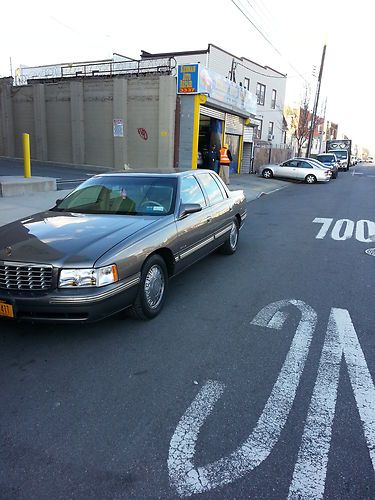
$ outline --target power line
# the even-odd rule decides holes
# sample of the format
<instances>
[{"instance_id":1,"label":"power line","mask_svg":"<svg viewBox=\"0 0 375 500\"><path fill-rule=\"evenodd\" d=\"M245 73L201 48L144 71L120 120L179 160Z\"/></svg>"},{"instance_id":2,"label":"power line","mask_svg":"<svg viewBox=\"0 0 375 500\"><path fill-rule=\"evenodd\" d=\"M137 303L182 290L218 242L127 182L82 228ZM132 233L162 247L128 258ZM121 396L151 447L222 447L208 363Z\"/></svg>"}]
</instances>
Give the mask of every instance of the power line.
<instances>
[{"instance_id":1,"label":"power line","mask_svg":"<svg viewBox=\"0 0 375 500\"><path fill-rule=\"evenodd\" d=\"M266 14L265 14L259 10L259 4L255 1L246 0L246 2L258 17L259 21L260 19L261 25L263 22L263 27L266 27L267 29L262 28L264 32L269 39L273 38L269 35L270 32L268 28L271 28L272 32L277 31L278 31L278 28L274 22L272 15ZM244 2L241 0L241 4L242 3ZM258 25L259 27L259 22Z\"/></svg>"},{"instance_id":2,"label":"power line","mask_svg":"<svg viewBox=\"0 0 375 500\"><path fill-rule=\"evenodd\" d=\"M291 62L287 60L283 54L280 51L272 42L258 27L244 11L235 1L236 0L230 0L242 14L262 37L275 51L281 58L285 59L290 66L307 84L309 83L305 78L294 66Z\"/></svg>"},{"instance_id":3,"label":"power line","mask_svg":"<svg viewBox=\"0 0 375 500\"><path fill-rule=\"evenodd\" d=\"M276 76L270 75L256 71L249 67L237 61L236 60L237 65L239 65L243 67L256 74L260 74L259 75L271 78L275 78L279 79L284 78L285 80L286 76Z\"/></svg>"}]
</instances>

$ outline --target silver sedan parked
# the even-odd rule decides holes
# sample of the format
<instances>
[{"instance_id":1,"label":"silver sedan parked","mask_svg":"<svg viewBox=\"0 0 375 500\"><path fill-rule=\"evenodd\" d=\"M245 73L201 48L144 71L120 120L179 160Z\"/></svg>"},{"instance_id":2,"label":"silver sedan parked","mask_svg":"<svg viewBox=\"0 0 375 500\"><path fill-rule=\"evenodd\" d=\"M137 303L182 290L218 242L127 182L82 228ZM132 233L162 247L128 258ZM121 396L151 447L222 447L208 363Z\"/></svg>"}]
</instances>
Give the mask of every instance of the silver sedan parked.
<instances>
[{"instance_id":1,"label":"silver sedan parked","mask_svg":"<svg viewBox=\"0 0 375 500\"><path fill-rule=\"evenodd\" d=\"M281 177L279 178L294 179L304 181L309 184L317 183L318 181L327 182L331 179L331 174L330 170L323 166L318 165L318 163L307 159L297 158L293 158L278 165L268 165L262 168L261 174L264 178Z\"/></svg>"}]
</instances>

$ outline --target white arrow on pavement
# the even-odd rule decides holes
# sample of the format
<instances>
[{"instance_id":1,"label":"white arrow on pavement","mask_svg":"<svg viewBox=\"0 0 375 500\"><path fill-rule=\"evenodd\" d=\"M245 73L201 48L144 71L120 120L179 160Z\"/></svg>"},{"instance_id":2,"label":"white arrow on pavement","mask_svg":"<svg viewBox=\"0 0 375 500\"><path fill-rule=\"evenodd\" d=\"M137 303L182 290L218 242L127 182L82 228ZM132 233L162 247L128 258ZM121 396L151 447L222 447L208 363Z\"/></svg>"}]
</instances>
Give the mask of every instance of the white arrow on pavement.
<instances>
[{"instance_id":1,"label":"white arrow on pavement","mask_svg":"<svg viewBox=\"0 0 375 500\"><path fill-rule=\"evenodd\" d=\"M171 439L168 460L169 475L171 484L182 497L207 491L232 482L255 468L268 457L279 438L291 409L308 353L317 319L316 311L300 300L283 300L269 305L261 310L250 324L280 330L288 316L282 309L293 304L301 311L302 315L288 353L277 380L254 429L245 442L228 456L203 466L194 465L195 448L201 428L223 393L225 386L219 382L209 381L204 385L181 419Z\"/></svg>"},{"instance_id":2,"label":"white arrow on pavement","mask_svg":"<svg viewBox=\"0 0 375 500\"><path fill-rule=\"evenodd\" d=\"M310 405L300 448L289 492L288 499L323 499L331 437L339 380L341 362L344 355L348 371L350 382L353 390L372 464L375 471L375 388L361 347L349 314L347 310L332 308L313 394Z\"/></svg>"}]
</instances>

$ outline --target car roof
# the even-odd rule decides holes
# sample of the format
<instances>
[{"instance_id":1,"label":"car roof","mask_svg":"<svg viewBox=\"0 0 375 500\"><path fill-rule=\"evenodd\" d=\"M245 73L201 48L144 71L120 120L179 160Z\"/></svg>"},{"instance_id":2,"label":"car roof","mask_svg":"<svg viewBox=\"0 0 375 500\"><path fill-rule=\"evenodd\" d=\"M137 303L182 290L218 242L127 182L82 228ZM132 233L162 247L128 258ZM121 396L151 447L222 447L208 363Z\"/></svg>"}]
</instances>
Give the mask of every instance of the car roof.
<instances>
[{"instance_id":1,"label":"car roof","mask_svg":"<svg viewBox=\"0 0 375 500\"><path fill-rule=\"evenodd\" d=\"M181 177L191 175L192 173L200 175L202 173L213 173L213 170L203 169L173 169L163 168L157 169L134 170L118 171L114 171L102 173L95 175L94 177L155 177L165 176L168 177Z\"/></svg>"},{"instance_id":2,"label":"car roof","mask_svg":"<svg viewBox=\"0 0 375 500\"><path fill-rule=\"evenodd\" d=\"M301 157L293 157L295 158L291 158L291 160L297 160L312 161L318 162L319 161L314 158L307 157L309 158Z\"/></svg>"}]
</instances>

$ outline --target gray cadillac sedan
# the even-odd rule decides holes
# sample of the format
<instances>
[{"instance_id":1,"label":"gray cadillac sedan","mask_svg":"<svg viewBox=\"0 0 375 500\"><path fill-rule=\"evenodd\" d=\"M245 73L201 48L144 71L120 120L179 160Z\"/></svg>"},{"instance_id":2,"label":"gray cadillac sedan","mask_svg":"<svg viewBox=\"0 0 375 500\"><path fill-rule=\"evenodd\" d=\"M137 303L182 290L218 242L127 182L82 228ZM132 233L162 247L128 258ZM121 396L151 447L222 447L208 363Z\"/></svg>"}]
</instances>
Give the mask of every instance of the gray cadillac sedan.
<instances>
[{"instance_id":1,"label":"gray cadillac sedan","mask_svg":"<svg viewBox=\"0 0 375 500\"><path fill-rule=\"evenodd\" d=\"M161 310L165 301L169 279L219 247L224 254L232 254L236 251L240 229L246 217L246 201L243 191L229 191L218 175L209 170L189 171L183 172L161 173L115 173L98 175L87 180L50 210L0 227L0 317L31 321L76 322L96 321L126 309L134 316L143 319L154 318Z\"/></svg>"}]
</instances>

